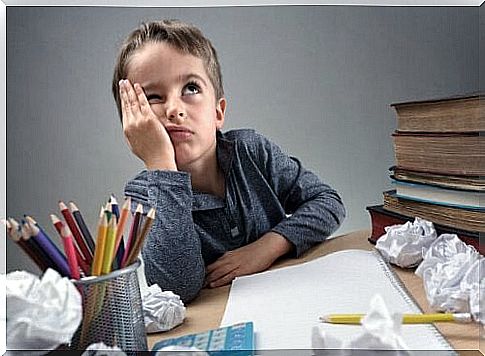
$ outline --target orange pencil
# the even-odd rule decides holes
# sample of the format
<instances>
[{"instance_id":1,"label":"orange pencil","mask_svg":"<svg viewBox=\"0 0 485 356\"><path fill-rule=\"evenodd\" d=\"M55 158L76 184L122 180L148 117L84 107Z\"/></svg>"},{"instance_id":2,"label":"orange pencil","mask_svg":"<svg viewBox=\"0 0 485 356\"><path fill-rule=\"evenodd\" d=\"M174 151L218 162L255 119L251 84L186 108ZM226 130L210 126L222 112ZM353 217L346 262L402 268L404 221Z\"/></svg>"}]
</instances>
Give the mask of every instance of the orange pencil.
<instances>
[{"instance_id":1,"label":"orange pencil","mask_svg":"<svg viewBox=\"0 0 485 356\"><path fill-rule=\"evenodd\" d=\"M123 204L117 228L115 243L115 257L120 247L121 242L123 238L124 227L129 216L130 209L131 203L131 199L132 198L128 197Z\"/></svg>"},{"instance_id":2,"label":"orange pencil","mask_svg":"<svg viewBox=\"0 0 485 356\"><path fill-rule=\"evenodd\" d=\"M127 243L125 247L125 253L124 255L121 263L121 267L127 266L126 265L126 264L129 254L130 256L130 251L133 247L137 238L139 224L141 217L143 213L143 208L142 204L138 204L135 213L132 223L129 236Z\"/></svg>"},{"instance_id":3,"label":"orange pencil","mask_svg":"<svg viewBox=\"0 0 485 356\"><path fill-rule=\"evenodd\" d=\"M106 215L104 211L104 207L101 208L100 216L98 224L98 228L97 235L95 250L93 261L92 270L92 275L97 276L101 275L102 266L102 262L104 255L106 236L108 225L108 220Z\"/></svg>"}]
</instances>

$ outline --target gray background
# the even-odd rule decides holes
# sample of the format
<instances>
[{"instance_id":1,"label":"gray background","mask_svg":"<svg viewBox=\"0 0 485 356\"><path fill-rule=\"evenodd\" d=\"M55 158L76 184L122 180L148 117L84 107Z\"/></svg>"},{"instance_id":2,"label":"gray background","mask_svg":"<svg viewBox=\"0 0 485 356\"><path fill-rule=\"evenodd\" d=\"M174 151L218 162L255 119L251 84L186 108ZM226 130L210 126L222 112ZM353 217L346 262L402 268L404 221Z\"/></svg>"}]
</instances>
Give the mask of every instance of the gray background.
<instances>
[{"instance_id":1,"label":"gray background","mask_svg":"<svg viewBox=\"0 0 485 356\"><path fill-rule=\"evenodd\" d=\"M57 236L50 224L49 214L57 212L57 200L74 200L82 211L88 224L94 229L99 208L112 192L122 198L123 184L144 166L126 147L110 90L112 70L118 47L124 37L142 21L163 18L178 18L195 24L209 37L218 50L228 102L225 128L253 127L268 136L318 174L341 193L348 211L348 217L338 233L371 227L365 207L382 203L382 191L390 188L388 169L394 162L391 134L397 125L395 115L389 104L395 102L436 97L476 91L479 85L479 8L319 6L280 6L276 7L174 8L7 7L7 215L17 218L30 213L56 241ZM17 269L38 270L16 245L7 241L7 271Z\"/></svg>"}]
</instances>

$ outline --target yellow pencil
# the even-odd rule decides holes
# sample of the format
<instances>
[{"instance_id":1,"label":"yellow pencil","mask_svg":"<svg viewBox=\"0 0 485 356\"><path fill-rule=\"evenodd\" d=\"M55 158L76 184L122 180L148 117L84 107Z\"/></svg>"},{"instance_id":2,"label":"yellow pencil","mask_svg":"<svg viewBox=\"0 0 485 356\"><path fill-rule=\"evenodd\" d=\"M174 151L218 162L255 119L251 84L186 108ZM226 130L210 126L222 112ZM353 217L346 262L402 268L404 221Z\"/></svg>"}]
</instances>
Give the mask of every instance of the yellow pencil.
<instances>
[{"instance_id":1,"label":"yellow pencil","mask_svg":"<svg viewBox=\"0 0 485 356\"><path fill-rule=\"evenodd\" d=\"M468 313L433 313L429 314L402 314L402 324L418 324L423 323L446 322L454 322L467 323L472 321L471 315ZM331 314L320 317L320 321L328 323L339 324L360 324L362 319L365 317L365 314Z\"/></svg>"},{"instance_id":2,"label":"yellow pencil","mask_svg":"<svg viewBox=\"0 0 485 356\"><path fill-rule=\"evenodd\" d=\"M102 262L102 274L107 274L111 272L111 267L114 254L114 250L116 239L115 241L117 226L116 216L113 214L110 219L106 235L105 245L103 257Z\"/></svg>"},{"instance_id":3,"label":"yellow pencil","mask_svg":"<svg viewBox=\"0 0 485 356\"><path fill-rule=\"evenodd\" d=\"M102 269L102 264L104 253L105 244L106 236L108 225L107 217L104 212L104 206L101 210L100 217L98 224L98 232L93 260L92 275L97 276L101 275Z\"/></svg>"}]
</instances>

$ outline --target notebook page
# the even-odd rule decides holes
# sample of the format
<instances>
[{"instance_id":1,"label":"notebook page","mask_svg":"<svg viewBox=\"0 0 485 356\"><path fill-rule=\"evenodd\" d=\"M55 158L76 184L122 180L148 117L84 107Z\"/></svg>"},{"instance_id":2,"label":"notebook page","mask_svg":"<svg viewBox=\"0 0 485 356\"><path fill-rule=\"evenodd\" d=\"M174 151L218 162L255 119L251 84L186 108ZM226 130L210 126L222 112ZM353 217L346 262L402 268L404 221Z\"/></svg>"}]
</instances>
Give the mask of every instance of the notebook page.
<instances>
[{"instance_id":1,"label":"notebook page","mask_svg":"<svg viewBox=\"0 0 485 356\"><path fill-rule=\"evenodd\" d=\"M419 307L413 302L377 252L358 250L347 250L334 253L303 264L238 278L233 282L221 326L225 326L244 321L253 321L256 335L256 349L261 350L286 349L311 349L311 328L318 323L319 316L334 313L365 313L369 308L371 298L377 293L381 294L390 312L413 313L421 313ZM451 350L450 346L443 337L432 324L402 325L403 339L412 350ZM324 324L326 331L343 340L349 341L361 333L361 325L346 325Z\"/></svg>"}]
</instances>

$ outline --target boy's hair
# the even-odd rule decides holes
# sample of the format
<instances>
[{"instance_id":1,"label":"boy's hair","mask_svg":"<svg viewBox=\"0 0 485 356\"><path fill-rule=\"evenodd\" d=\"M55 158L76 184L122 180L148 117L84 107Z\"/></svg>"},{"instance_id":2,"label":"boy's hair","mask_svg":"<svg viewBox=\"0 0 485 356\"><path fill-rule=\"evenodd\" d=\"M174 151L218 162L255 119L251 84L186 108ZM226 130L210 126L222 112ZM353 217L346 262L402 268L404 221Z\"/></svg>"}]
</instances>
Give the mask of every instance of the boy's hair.
<instances>
[{"instance_id":1,"label":"boy's hair","mask_svg":"<svg viewBox=\"0 0 485 356\"><path fill-rule=\"evenodd\" d=\"M112 91L117 107L119 116L122 121L121 102L119 92L119 81L126 78L127 72L127 66L132 55L147 43L166 43L183 53L190 54L203 60L209 78L213 86L215 92L216 100L221 99L224 95L221 70L218 60L216 51L209 40L205 37L199 29L192 25L178 20L163 20L143 23L126 38L120 49L115 65L112 83Z\"/></svg>"}]
</instances>

